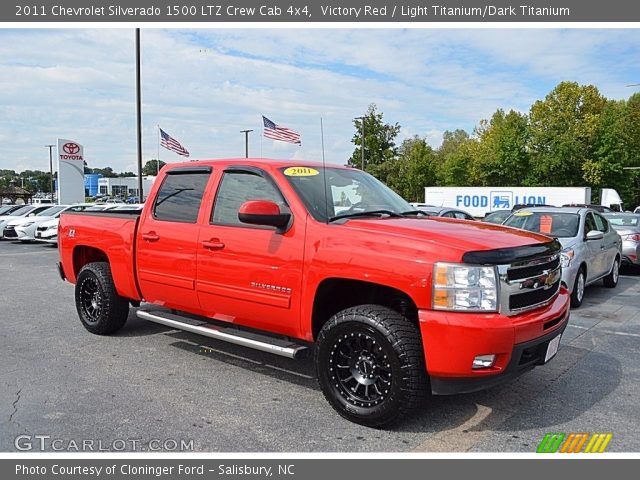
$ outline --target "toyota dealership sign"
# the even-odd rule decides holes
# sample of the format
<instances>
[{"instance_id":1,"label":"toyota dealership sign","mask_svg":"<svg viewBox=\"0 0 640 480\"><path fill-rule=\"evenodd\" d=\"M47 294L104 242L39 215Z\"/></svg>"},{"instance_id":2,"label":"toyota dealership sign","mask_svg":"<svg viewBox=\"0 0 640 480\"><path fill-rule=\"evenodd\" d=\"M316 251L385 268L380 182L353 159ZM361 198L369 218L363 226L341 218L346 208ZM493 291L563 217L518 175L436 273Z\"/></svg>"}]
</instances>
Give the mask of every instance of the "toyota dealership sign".
<instances>
[{"instance_id":1,"label":"toyota dealership sign","mask_svg":"<svg viewBox=\"0 0 640 480\"><path fill-rule=\"evenodd\" d=\"M58 139L57 143L58 149L58 202L61 204L70 204L83 202L85 197L84 180L84 154L82 145L72 140L64 139Z\"/></svg>"}]
</instances>

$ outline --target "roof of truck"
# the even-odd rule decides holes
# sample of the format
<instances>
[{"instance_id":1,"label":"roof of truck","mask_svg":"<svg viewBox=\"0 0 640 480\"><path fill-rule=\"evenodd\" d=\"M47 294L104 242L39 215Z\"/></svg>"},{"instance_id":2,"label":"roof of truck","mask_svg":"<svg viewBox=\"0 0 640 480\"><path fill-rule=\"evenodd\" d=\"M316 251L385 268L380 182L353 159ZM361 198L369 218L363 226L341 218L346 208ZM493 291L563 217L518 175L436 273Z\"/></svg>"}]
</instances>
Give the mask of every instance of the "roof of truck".
<instances>
[{"instance_id":1,"label":"roof of truck","mask_svg":"<svg viewBox=\"0 0 640 480\"><path fill-rule=\"evenodd\" d=\"M307 166L317 168L321 168L324 166L334 168L342 168L349 169L353 167L326 162L326 164L316 161L310 161L294 159L248 158L247 158L240 158L216 159L208 159L196 160L185 162L167 164L170 168L196 166L201 165L214 166L219 164L230 165L269 166L274 168L278 168L294 166Z\"/></svg>"}]
</instances>

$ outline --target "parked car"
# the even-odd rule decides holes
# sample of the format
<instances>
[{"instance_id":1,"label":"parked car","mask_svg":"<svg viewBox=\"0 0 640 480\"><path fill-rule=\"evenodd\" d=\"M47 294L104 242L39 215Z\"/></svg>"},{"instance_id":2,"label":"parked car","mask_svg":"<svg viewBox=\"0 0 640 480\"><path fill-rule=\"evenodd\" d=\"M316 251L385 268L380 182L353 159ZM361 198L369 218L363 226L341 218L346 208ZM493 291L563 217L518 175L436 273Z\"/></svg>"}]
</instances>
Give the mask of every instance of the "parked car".
<instances>
[{"instance_id":1,"label":"parked car","mask_svg":"<svg viewBox=\"0 0 640 480\"><path fill-rule=\"evenodd\" d=\"M53 218L55 219L48 220L42 223L37 226L35 231L34 240L38 242L56 244L58 243L58 232L59 218Z\"/></svg>"},{"instance_id":2,"label":"parked car","mask_svg":"<svg viewBox=\"0 0 640 480\"><path fill-rule=\"evenodd\" d=\"M38 213L51 207L51 205L38 205L28 204L12 212L8 215L0 216L0 238L4 238L3 233L6 226L10 221L15 220L22 217L30 217L35 215Z\"/></svg>"},{"instance_id":3,"label":"parked car","mask_svg":"<svg viewBox=\"0 0 640 480\"><path fill-rule=\"evenodd\" d=\"M546 207L553 207L553 205L550 205L542 203L519 203L521 204L516 204L512 207L511 211L514 212L525 208Z\"/></svg>"},{"instance_id":4,"label":"parked car","mask_svg":"<svg viewBox=\"0 0 640 480\"><path fill-rule=\"evenodd\" d=\"M34 240L38 226L45 222L58 218L62 212L69 211L82 211L94 204L76 204L72 205L57 205L51 206L33 216L23 218L19 218L8 222L3 231L5 239L13 239L25 242Z\"/></svg>"},{"instance_id":5,"label":"parked car","mask_svg":"<svg viewBox=\"0 0 640 480\"><path fill-rule=\"evenodd\" d=\"M498 210L491 212L487 213L482 220L484 222L497 224L501 224L512 214L512 210Z\"/></svg>"},{"instance_id":6,"label":"parked car","mask_svg":"<svg viewBox=\"0 0 640 480\"><path fill-rule=\"evenodd\" d=\"M523 209L513 213L502 225L544 234L558 239L563 248L560 260L562 268L562 279L571 293L571 303L573 307L579 307L583 301L585 286L602 279L606 287L613 288L617 285L622 254L622 241L620 236L603 216L591 209L576 207L539 207L528 209Z\"/></svg>"},{"instance_id":7,"label":"parked car","mask_svg":"<svg viewBox=\"0 0 640 480\"><path fill-rule=\"evenodd\" d=\"M75 285L76 310L83 327L93 334L112 334L125 326L131 305L138 306L137 317L175 328L292 358L312 352L321 390L333 408L346 419L370 426L384 426L423 404L427 393L450 394L479 390L510 379L554 357L569 317L569 293L560 280L560 242L542 235L479 222L428 218L372 176L357 169L311 163L255 159L173 163L162 169L141 212L62 214L59 229L60 275ZM334 202L348 203L350 207L337 213Z\"/></svg>"},{"instance_id":8,"label":"parked car","mask_svg":"<svg viewBox=\"0 0 640 480\"><path fill-rule=\"evenodd\" d=\"M468 220L475 220L475 218L468 213L462 210L458 209L445 207L429 206L422 204L410 204L424 213L430 216L433 216L449 218L454 218Z\"/></svg>"},{"instance_id":9,"label":"parked car","mask_svg":"<svg viewBox=\"0 0 640 480\"><path fill-rule=\"evenodd\" d=\"M612 227L618 232L622 239L622 259L623 263L634 265L640 265L640 213L609 213L604 215L607 219Z\"/></svg>"}]
</instances>

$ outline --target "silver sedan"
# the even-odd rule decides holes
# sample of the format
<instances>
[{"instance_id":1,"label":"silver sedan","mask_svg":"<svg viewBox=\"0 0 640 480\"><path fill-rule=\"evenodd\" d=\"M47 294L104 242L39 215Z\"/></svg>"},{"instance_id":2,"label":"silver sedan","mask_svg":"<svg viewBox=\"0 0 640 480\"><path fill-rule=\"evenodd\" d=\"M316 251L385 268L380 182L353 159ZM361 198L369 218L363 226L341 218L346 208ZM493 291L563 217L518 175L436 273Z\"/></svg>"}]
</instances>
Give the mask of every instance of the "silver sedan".
<instances>
[{"instance_id":1,"label":"silver sedan","mask_svg":"<svg viewBox=\"0 0 640 480\"><path fill-rule=\"evenodd\" d=\"M576 307L580 306L583 300L585 286L602 279L606 287L612 288L617 285L622 254L622 241L620 236L603 215L589 208L571 207L539 207L517 211L506 220L503 225L519 228L547 235L558 239L563 248L561 256L562 279L571 293L571 306Z\"/></svg>"},{"instance_id":2,"label":"silver sedan","mask_svg":"<svg viewBox=\"0 0 640 480\"><path fill-rule=\"evenodd\" d=\"M640 213L610 213L604 215L608 220L610 224L619 234L622 238L622 262L633 265L640 265Z\"/></svg>"}]
</instances>

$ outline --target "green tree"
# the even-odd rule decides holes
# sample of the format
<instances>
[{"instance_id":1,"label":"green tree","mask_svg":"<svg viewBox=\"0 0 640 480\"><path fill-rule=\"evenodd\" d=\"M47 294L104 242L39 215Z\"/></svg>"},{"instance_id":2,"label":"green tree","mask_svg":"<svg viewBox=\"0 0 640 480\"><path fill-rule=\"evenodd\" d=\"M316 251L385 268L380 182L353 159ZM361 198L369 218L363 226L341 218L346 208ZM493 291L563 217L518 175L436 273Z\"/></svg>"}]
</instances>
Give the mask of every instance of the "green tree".
<instances>
[{"instance_id":1,"label":"green tree","mask_svg":"<svg viewBox=\"0 0 640 480\"><path fill-rule=\"evenodd\" d=\"M436 184L436 167L437 161L435 152L429 145L425 139L415 136L404 140L398 151L399 157L394 163L397 167L391 172L387 178L390 187L402 196L409 201L422 201L424 198L424 187Z\"/></svg>"},{"instance_id":2,"label":"green tree","mask_svg":"<svg viewBox=\"0 0 640 480\"><path fill-rule=\"evenodd\" d=\"M534 103L530 111L530 133L531 165L528 183L532 185L546 185L567 186L584 184L582 164L594 160L594 143L598 130L600 118L606 104L606 99L601 95L596 87L591 85L582 86L574 82L562 82L542 100Z\"/></svg>"},{"instance_id":3,"label":"green tree","mask_svg":"<svg viewBox=\"0 0 640 480\"><path fill-rule=\"evenodd\" d=\"M166 163L161 160L152 159L146 162L142 169L143 175L156 175L157 171L159 171Z\"/></svg>"},{"instance_id":4,"label":"green tree","mask_svg":"<svg viewBox=\"0 0 640 480\"><path fill-rule=\"evenodd\" d=\"M438 161L437 178L440 185L465 186L478 185L479 183L473 172L476 170L474 163L477 157L478 142L470 137L466 131L459 129L453 131L445 131L443 135L443 141L440 147L437 151Z\"/></svg>"},{"instance_id":5,"label":"green tree","mask_svg":"<svg viewBox=\"0 0 640 480\"><path fill-rule=\"evenodd\" d=\"M384 123L382 113L377 111L377 107L373 102L369 106L365 116L364 125L365 129L364 142L365 170L385 182L394 169L390 162L396 161L397 156L397 149L395 140L400 130L400 125ZM355 132L352 141L356 148L348 160L348 164L355 167L361 168L362 164L362 120L354 119Z\"/></svg>"},{"instance_id":6,"label":"green tree","mask_svg":"<svg viewBox=\"0 0 640 480\"><path fill-rule=\"evenodd\" d=\"M482 120L476 130L476 134L478 138L478 155L474 170L474 177L483 185L507 186L512 185L521 185L526 177L530 169L527 145L529 138L529 129L527 116L511 110L506 114L500 109L494 113L490 121Z\"/></svg>"}]
</instances>

